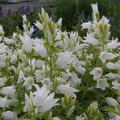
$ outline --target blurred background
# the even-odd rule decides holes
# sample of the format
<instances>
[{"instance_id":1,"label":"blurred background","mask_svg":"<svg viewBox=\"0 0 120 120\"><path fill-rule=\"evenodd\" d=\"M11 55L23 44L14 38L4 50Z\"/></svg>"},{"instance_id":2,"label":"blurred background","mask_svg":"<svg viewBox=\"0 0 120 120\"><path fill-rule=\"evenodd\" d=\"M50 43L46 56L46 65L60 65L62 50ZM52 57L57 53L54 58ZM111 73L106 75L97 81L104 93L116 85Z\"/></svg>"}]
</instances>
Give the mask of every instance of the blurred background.
<instances>
[{"instance_id":1,"label":"blurred background","mask_svg":"<svg viewBox=\"0 0 120 120\"><path fill-rule=\"evenodd\" d=\"M120 39L120 0L0 0L0 24L3 25L5 31L7 36L9 36L15 31L17 26L21 28L22 28L22 21L21 14L26 14L28 18L32 25L36 20L39 20L38 15L38 14L40 11L41 7L44 7L46 11L47 11L54 21L56 21L60 18L63 18L63 30L69 31L73 30L75 31L79 31L79 33L82 37L84 34L83 30L82 32L81 29L81 23L84 22L91 21L91 14L92 12L91 7L91 3L98 3L99 9L101 16L103 15L107 16L110 20L111 26L111 33L113 37L119 37Z\"/></svg>"}]
</instances>

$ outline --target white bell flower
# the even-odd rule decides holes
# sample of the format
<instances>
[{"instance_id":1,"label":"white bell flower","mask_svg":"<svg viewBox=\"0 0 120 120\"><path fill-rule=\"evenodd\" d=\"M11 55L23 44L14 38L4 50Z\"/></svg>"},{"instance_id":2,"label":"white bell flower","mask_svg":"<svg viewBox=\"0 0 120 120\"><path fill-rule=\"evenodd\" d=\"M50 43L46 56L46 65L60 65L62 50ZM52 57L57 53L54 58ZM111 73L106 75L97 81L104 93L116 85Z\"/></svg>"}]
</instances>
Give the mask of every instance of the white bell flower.
<instances>
[{"instance_id":1,"label":"white bell flower","mask_svg":"<svg viewBox=\"0 0 120 120\"><path fill-rule=\"evenodd\" d=\"M7 78L6 77L2 77L1 79L0 77L0 87L3 87L7 81Z\"/></svg>"},{"instance_id":2,"label":"white bell flower","mask_svg":"<svg viewBox=\"0 0 120 120\"><path fill-rule=\"evenodd\" d=\"M28 34L27 35L27 31L26 33L25 31L23 36L20 35L20 38L23 44L23 49L27 52L31 52L32 50L32 40Z\"/></svg>"},{"instance_id":3,"label":"white bell flower","mask_svg":"<svg viewBox=\"0 0 120 120\"><path fill-rule=\"evenodd\" d=\"M117 70L119 68L117 63L114 63L108 62L106 65L107 68L111 70Z\"/></svg>"},{"instance_id":4,"label":"white bell flower","mask_svg":"<svg viewBox=\"0 0 120 120\"><path fill-rule=\"evenodd\" d=\"M105 52L105 51L101 53L100 56L101 61L104 63L108 60L114 59L114 58L118 56L110 52Z\"/></svg>"},{"instance_id":5,"label":"white bell flower","mask_svg":"<svg viewBox=\"0 0 120 120\"><path fill-rule=\"evenodd\" d=\"M120 79L120 74L111 73L107 73L109 74L104 75L110 79Z\"/></svg>"},{"instance_id":6,"label":"white bell flower","mask_svg":"<svg viewBox=\"0 0 120 120\"><path fill-rule=\"evenodd\" d=\"M43 30L43 25L38 21L36 21L35 25L39 30Z\"/></svg>"},{"instance_id":7,"label":"white bell flower","mask_svg":"<svg viewBox=\"0 0 120 120\"><path fill-rule=\"evenodd\" d=\"M85 120L85 117L81 115L79 116L78 117L77 115L76 120Z\"/></svg>"},{"instance_id":8,"label":"white bell flower","mask_svg":"<svg viewBox=\"0 0 120 120\"><path fill-rule=\"evenodd\" d=\"M25 96L25 102L24 111L27 112L33 111L33 95L34 94L30 93L30 98L26 93Z\"/></svg>"},{"instance_id":9,"label":"white bell flower","mask_svg":"<svg viewBox=\"0 0 120 120\"><path fill-rule=\"evenodd\" d=\"M76 71L83 75L84 73L85 75L86 69L84 68L85 62L83 61L75 60L73 63L73 67L74 67Z\"/></svg>"},{"instance_id":10,"label":"white bell flower","mask_svg":"<svg viewBox=\"0 0 120 120\"><path fill-rule=\"evenodd\" d=\"M113 107L117 107L118 106L118 102L113 98L111 97L107 97L106 100L107 104Z\"/></svg>"},{"instance_id":11,"label":"white bell flower","mask_svg":"<svg viewBox=\"0 0 120 120\"><path fill-rule=\"evenodd\" d=\"M99 22L99 24L105 24L109 25L109 19L107 17L103 16Z\"/></svg>"},{"instance_id":12,"label":"white bell flower","mask_svg":"<svg viewBox=\"0 0 120 120\"><path fill-rule=\"evenodd\" d=\"M57 89L60 93L67 95L69 95L75 97L76 97L75 92L78 92L78 90L69 86L68 84L64 85L62 85L62 84L58 86Z\"/></svg>"},{"instance_id":13,"label":"white bell flower","mask_svg":"<svg viewBox=\"0 0 120 120\"><path fill-rule=\"evenodd\" d=\"M90 105L91 107L95 109L98 109L98 103L99 102L95 101L91 104Z\"/></svg>"},{"instance_id":14,"label":"white bell flower","mask_svg":"<svg viewBox=\"0 0 120 120\"><path fill-rule=\"evenodd\" d=\"M95 4L91 4L94 16L95 15L98 13L99 13L98 8L98 4L97 3Z\"/></svg>"},{"instance_id":15,"label":"white bell flower","mask_svg":"<svg viewBox=\"0 0 120 120\"><path fill-rule=\"evenodd\" d=\"M54 99L54 93L50 93L50 92L47 87L46 85L42 85L44 86L40 88L38 85L35 85L35 88L38 90L32 94L34 95L33 99L33 102L36 107L38 112L41 113L46 112L53 108L54 106L59 105L57 103L59 99Z\"/></svg>"},{"instance_id":16,"label":"white bell flower","mask_svg":"<svg viewBox=\"0 0 120 120\"><path fill-rule=\"evenodd\" d=\"M102 75L102 69L98 67L94 68L90 73L92 76L93 74L93 79L96 80L100 79Z\"/></svg>"},{"instance_id":17,"label":"white bell flower","mask_svg":"<svg viewBox=\"0 0 120 120\"><path fill-rule=\"evenodd\" d=\"M13 39L12 39L5 37L4 40L5 43L9 45L15 44L15 40Z\"/></svg>"},{"instance_id":18,"label":"white bell flower","mask_svg":"<svg viewBox=\"0 0 120 120\"><path fill-rule=\"evenodd\" d=\"M100 42L89 34L87 34L87 37L85 37L84 43L86 43L90 44L94 46L98 45Z\"/></svg>"},{"instance_id":19,"label":"white bell flower","mask_svg":"<svg viewBox=\"0 0 120 120\"><path fill-rule=\"evenodd\" d=\"M115 49L119 47L120 46L120 42L119 44L118 39L114 39L116 40L113 40L109 43L107 45L108 49Z\"/></svg>"},{"instance_id":20,"label":"white bell flower","mask_svg":"<svg viewBox=\"0 0 120 120\"><path fill-rule=\"evenodd\" d=\"M117 81L113 81L112 83L113 87L111 88L116 89L120 89L120 83Z\"/></svg>"},{"instance_id":21,"label":"white bell flower","mask_svg":"<svg viewBox=\"0 0 120 120\"><path fill-rule=\"evenodd\" d=\"M36 45L34 48L37 54L39 54L43 57L46 57L47 56L47 52L45 47L43 46L45 45Z\"/></svg>"},{"instance_id":22,"label":"white bell flower","mask_svg":"<svg viewBox=\"0 0 120 120\"><path fill-rule=\"evenodd\" d=\"M54 106L58 105L57 103L59 99L54 99L54 93L50 93L50 92L46 86L47 85L42 85L44 86L40 88L36 83L35 85L34 85L37 91L36 91L33 93L31 93L32 95L31 94L29 98L26 94L25 104L26 103L25 105L26 111L31 111L33 107L32 108L32 104L33 104L37 111L37 112L42 113L46 112L53 108Z\"/></svg>"},{"instance_id":23,"label":"white bell flower","mask_svg":"<svg viewBox=\"0 0 120 120\"><path fill-rule=\"evenodd\" d=\"M24 84L23 84L27 90L31 90L34 83L34 78L32 77L24 77Z\"/></svg>"},{"instance_id":24,"label":"white bell flower","mask_svg":"<svg viewBox=\"0 0 120 120\"><path fill-rule=\"evenodd\" d=\"M75 87L81 84L81 78L80 80L75 72L72 72L71 75L70 85L73 87Z\"/></svg>"},{"instance_id":25,"label":"white bell flower","mask_svg":"<svg viewBox=\"0 0 120 120\"><path fill-rule=\"evenodd\" d=\"M9 50L7 46L3 43L0 43L0 54L3 54L8 53L8 49Z\"/></svg>"},{"instance_id":26,"label":"white bell flower","mask_svg":"<svg viewBox=\"0 0 120 120\"><path fill-rule=\"evenodd\" d=\"M109 85L106 78L102 79L97 80L97 83L96 88L100 88L101 90L105 90L108 86L109 88Z\"/></svg>"},{"instance_id":27,"label":"white bell flower","mask_svg":"<svg viewBox=\"0 0 120 120\"><path fill-rule=\"evenodd\" d=\"M0 93L9 97L13 97L14 96L16 91L15 86L9 86L5 87L4 86L1 90L0 88Z\"/></svg>"},{"instance_id":28,"label":"white bell flower","mask_svg":"<svg viewBox=\"0 0 120 120\"><path fill-rule=\"evenodd\" d=\"M6 120L17 120L17 114L15 112L11 111L6 111L1 114L2 118L4 118Z\"/></svg>"},{"instance_id":29,"label":"white bell flower","mask_svg":"<svg viewBox=\"0 0 120 120\"><path fill-rule=\"evenodd\" d=\"M52 120L62 120L58 117L53 117Z\"/></svg>"},{"instance_id":30,"label":"white bell flower","mask_svg":"<svg viewBox=\"0 0 120 120\"><path fill-rule=\"evenodd\" d=\"M1 98L0 96L0 108L6 108L7 107L8 108L10 106L11 102L12 101L6 98L8 97Z\"/></svg>"},{"instance_id":31,"label":"white bell flower","mask_svg":"<svg viewBox=\"0 0 120 120\"><path fill-rule=\"evenodd\" d=\"M66 51L61 53L58 55L58 57L56 63L59 67L63 67L72 63L74 59L72 56L72 52Z\"/></svg>"},{"instance_id":32,"label":"white bell flower","mask_svg":"<svg viewBox=\"0 0 120 120\"><path fill-rule=\"evenodd\" d=\"M0 25L0 34L4 35L3 27Z\"/></svg>"},{"instance_id":33,"label":"white bell flower","mask_svg":"<svg viewBox=\"0 0 120 120\"><path fill-rule=\"evenodd\" d=\"M81 27L82 25L82 29L88 29L88 32L92 27L92 23L89 21L90 22L82 23Z\"/></svg>"}]
</instances>

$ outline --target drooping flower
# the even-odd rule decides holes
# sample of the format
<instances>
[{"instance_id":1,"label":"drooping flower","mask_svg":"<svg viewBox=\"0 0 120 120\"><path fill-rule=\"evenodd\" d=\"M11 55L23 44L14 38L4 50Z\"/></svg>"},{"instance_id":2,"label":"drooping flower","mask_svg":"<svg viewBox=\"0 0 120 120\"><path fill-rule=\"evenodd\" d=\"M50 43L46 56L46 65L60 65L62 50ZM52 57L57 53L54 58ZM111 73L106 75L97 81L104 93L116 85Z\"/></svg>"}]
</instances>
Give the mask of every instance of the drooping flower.
<instances>
[{"instance_id":1,"label":"drooping flower","mask_svg":"<svg viewBox=\"0 0 120 120\"><path fill-rule=\"evenodd\" d=\"M60 93L67 95L69 95L75 97L76 97L75 92L78 92L78 90L69 86L68 84L64 85L62 85L62 84L58 86L57 89Z\"/></svg>"},{"instance_id":2,"label":"drooping flower","mask_svg":"<svg viewBox=\"0 0 120 120\"><path fill-rule=\"evenodd\" d=\"M14 96L16 91L15 86L8 86L6 87L2 87L4 88L0 89L0 93L4 95L9 97L13 97Z\"/></svg>"},{"instance_id":3,"label":"drooping flower","mask_svg":"<svg viewBox=\"0 0 120 120\"><path fill-rule=\"evenodd\" d=\"M102 69L98 67L94 68L90 73L92 76L93 74L93 79L96 80L100 79L102 75Z\"/></svg>"},{"instance_id":4,"label":"drooping flower","mask_svg":"<svg viewBox=\"0 0 120 120\"><path fill-rule=\"evenodd\" d=\"M108 86L109 88L109 85L106 78L102 79L98 79L97 82L96 88L100 88L101 90L105 90Z\"/></svg>"},{"instance_id":5,"label":"drooping flower","mask_svg":"<svg viewBox=\"0 0 120 120\"><path fill-rule=\"evenodd\" d=\"M120 47L120 42L119 44L118 39L114 39L116 40L112 40L109 44L108 42L107 47L110 49L115 49L119 47Z\"/></svg>"},{"instance_id":6,"label":"drooping flower","mask_svg":"<svg viewBox=\"0 0 120 120\"><path fill-rule=\"evenodd\" d=\"M0 36L3 35L4 35L3 27L0 25Z\"/></svg>"},{"instance_id":7,"label":"drooping flower","mask_svg":"<svg viewBox=\"0 0 120 120\"><path fill-rule=\"evenodd\" d=\"M119 64L115 63L108 62L106 65L107 68L111 70L117 70L118 69L118 65Z\"/></svg>"},{"instance_id":8,"label":"drooping flower","mask_svg":"<svg viewBox=\"0 0 120 120\"><path fill-rule=\"evenodd\" d=\"M115 99L111 97L107 97L106 100L107 104L113 107L117 107L118 103Z\"/></svg>"},{"instance_id":9,"label":"drooping flower","mask_svg":"<svg viewBox=\"0 0 120 120\"><path fill-rule=\"evenodd\" d=\"M105 51L101 53L100 56L101 61L104 63L108 60L114 59L114 58L118 56L110 52L105 52Z\"/></svg>"},{"instance_id":10,"label":"drooping flower","mask_svg":"<svg viewBox=\"0 0 120 120\"><path fill-rule=\"evenodd\" d=\"M1 96L0 98L0 108L6 108L7 106L7 109L10 105L11 103L11 99L10 101L7 97L2 98Z\"/></svg>"},{"instance_id":11,"label":"drooping flower","mask_svg":"<svg viewBox=\"0 0 120 120\"><path fill-rule=\"evenodd\" d=\"M11 111L6 111L2 113L1 117L5 119L6 120L17 120L17 114L15 112Z\"/></svg>"},{"instance_id":12,"label":"drooping flower","mask_svg":"<svg viewBox=\"0 0 120 120\"><path fill-rule=\"evenodd\" d=\"M2 77L1 79L0 77L0 87L4 86L7 81L7 78L6 77Z\"/></svg>"},{"instance_id":13,"label":"drooping flower","mask_svg":"<svg viewBox=\"0 0 120 120\"><path fill-rule=\"evenodd\" d=\"M57 59L56 63L59 67L63 67L72 63L74 59L72 56L72 52L66 51L61 53L60 53Z\"/></svg>"},{"instance_id":14,"label":"drooping flower","mask_svg":"<svg viewBox=\"0 0 120 120\"><path fill-rule=\"evenodd\" d=\"M84 42L90 44L94 46L98 45L100 42L92 36L89 34L87 34L87 38L86 36Z\"/></svg>"},{"instance_id":15,"label":"drooping flower","mask_svg":"<svg viewBox=\"0 0 120 120\"><path fill-rule=\"evenodd\" d=\"M120 83L117 81L113 81L112 83L113 87L111 88L116 89L120 89Z\"/></svg>"},{"instance_id":16,"label":"drooping flower","mask_svg":"<svg viewBox=\"0 0 120 120\"><path fill-rule=\"evenodd\" d=\"M81 27L82 25L82 29L88 29L88 32L92 27L92 23L90 22L86 22L88 23L82 23Z\"/></svg>"}]
</instances>

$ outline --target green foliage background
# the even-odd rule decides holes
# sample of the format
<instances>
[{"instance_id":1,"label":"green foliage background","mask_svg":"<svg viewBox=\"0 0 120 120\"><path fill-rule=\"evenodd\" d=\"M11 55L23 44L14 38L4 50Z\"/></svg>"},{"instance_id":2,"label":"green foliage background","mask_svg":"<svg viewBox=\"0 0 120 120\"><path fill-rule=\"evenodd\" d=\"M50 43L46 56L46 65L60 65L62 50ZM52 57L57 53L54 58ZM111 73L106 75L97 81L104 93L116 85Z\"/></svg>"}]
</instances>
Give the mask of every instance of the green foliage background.
<instances>
[{"instance_id":1,"label":"green foliage background","mask_svg":"<svg viewBox=\"0 0 120 120\"><path fill-rule=\"evenodd\" d=\"M98 3L100 14L101 12L101 16L103 15L107 16L110 20L111 26L111 32L114 37L119 37L120 39L120 9L120 0L54 0L54 7L52 11L49 6L46 6L46 10L51 16L51 10L55 20L56 22L60 17L63 18L63 29L68 31L73 30L78 30L82 37L82 34L84 34L81 30L81 26L80 26L82 22L87 21L91 19L89 16L90 16L92 11L91 8L91 3ZM7 36L11 35L15 30L16 32L16 26L20 26L18 27L22 28L22 19L20 14L16 14L11 16L0 18L0 24L4 26L3 27L5 31ZM32 23L37 20L38 20L38 13L36 12L34 12L27 15L31 23ZM50 3L46 3L48 4Z\"/></svg>"}]
</instances>

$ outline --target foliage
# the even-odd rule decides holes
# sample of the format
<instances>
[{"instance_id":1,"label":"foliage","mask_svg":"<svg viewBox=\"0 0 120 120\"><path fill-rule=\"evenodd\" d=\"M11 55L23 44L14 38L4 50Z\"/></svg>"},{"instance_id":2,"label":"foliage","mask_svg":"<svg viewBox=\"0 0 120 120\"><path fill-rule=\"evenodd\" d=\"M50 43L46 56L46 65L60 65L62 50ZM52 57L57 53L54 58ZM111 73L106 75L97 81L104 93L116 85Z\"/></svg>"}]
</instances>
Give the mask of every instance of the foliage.
<instances>
[{"instance_id":1,"label":"foliage","mask_svg":"<svg viewBox=\"0 0 120 120\"><path fill-rule=\"evenodd\" d=\"M56 19L60 18L61 16L63 19L63 28L69 31L70 30L72 29L79 30L81 35L82 34L83 34L81 30L80 24L81 25L83 21L87 21L85 20L91 21L91 16L90 18L91 12L90 5L91 3L95 3L97 2L99 6L99 10L101 14L101 15L105 15L109 17L110 18L110 22L112 25L111 29L112 31L112 35L115 37L120 37L120 22L119 24L120 18L120 14L119 10L120 2L119 0L71 0L73 1L65 0L60 0L62 1L55 0L56 5L56 9L55 13Z\"/></svg>"}]
</instances>

